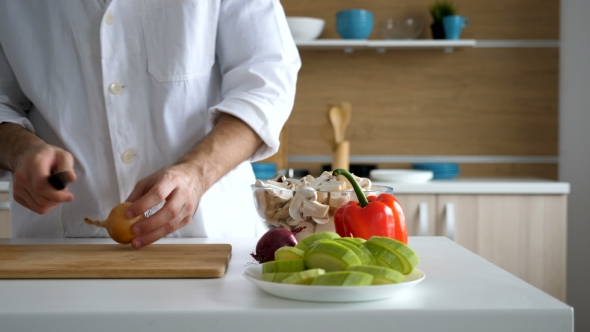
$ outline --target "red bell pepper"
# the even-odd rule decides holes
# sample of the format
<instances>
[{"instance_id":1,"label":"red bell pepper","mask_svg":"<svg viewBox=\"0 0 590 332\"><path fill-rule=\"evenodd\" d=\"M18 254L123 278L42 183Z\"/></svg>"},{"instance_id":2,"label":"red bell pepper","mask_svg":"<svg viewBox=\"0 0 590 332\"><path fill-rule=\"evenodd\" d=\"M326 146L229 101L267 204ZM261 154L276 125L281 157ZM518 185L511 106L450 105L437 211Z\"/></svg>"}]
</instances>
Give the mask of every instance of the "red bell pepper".
<instances>
[{"instance_id":1,"label":"red bell pepper","mask_svg":"<svg viewBox=\"0 0 590 332\"><path fill-rule=\"evenodd\" d=\"M378 200L384 203L392 209L394 219L395 227L395 235L393 238L407 244L408 238L406 222L404 213L400 203L393 195L387 194L381 194L377 199ZM371 201L376 199L376 196L369 196L367 200Z\"/></svg>"},{"instance_id":2,"label":"red bell pepper","mask_svg":"<svg viewBox=\"0 0 590 332\"><path fill-rule=\"evenodd\" d=\"M338 208L334 211L334 219L335 229L336 233L337 233L342 236L348 236L346 235L342 235L347 233L344 224L344 219L342 215L344 210L344 208L343 207L356 202L352 201L349 201L342 206Z\"/></svg>"},{"instance_id":3,"label":"red bell pepper","mask_svg":"<svg viewBox=\"0 0 590 332\"><path fill-rule=\"evenodd\" d=\"M364 239L368 239L372 236L384 236L392 238L407 244L407 231L404 214L399 203L394 196L386 193L382 194L377 197L371 195L368 199L352 175L347 171L343 169L338 169L333 172L334 176L342 175L346 177L352 185L359 202L350 201L336 210L334 214L334 220L336 231L340 236L347 237L359 237Z\"/></svg>"}]
</instances>

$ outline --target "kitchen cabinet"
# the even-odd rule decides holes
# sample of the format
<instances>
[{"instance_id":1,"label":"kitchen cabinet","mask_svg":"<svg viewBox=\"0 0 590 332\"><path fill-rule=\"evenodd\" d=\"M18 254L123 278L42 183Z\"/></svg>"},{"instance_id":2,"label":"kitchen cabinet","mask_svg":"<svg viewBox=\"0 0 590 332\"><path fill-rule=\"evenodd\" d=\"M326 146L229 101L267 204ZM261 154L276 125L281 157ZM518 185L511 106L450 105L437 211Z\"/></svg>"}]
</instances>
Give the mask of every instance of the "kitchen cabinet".
<instances>
[{"instance_id":1,"label":"kitchen cabinet","mask_svg":"<svg viewBox=\"0 0 590 332\"><path fill-rule=\"evenodd\" d=\"M9 207L10 201L8 193L0 193L0 238L10 238L10 222Z\"/></svg>"},{"instance_id":2,"label":"kitchen cabinet","mask_svg":"<svg viewBox=\"0 0 590 332\"><path fill-rule=\"evenodd\" d=\"M478 255L561 300L565 300L566 285L566 264L567 196L562 194L395 194L404 210L410 235L446 236Z\"/></svg>"}]
</instances>

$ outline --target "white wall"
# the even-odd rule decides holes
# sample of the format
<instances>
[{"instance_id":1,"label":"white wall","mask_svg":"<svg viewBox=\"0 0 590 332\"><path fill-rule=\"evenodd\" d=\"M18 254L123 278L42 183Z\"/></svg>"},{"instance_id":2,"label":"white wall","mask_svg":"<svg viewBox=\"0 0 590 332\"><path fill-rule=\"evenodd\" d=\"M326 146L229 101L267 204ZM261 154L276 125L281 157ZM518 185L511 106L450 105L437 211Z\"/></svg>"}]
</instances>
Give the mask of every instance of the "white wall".
<instances>
[{"instance_id":1,"label":"white wall","mask_svg":"<svg viewBox=\"0 0 590 332\"><path fill-rule=\"evenodd\" d=\"M568 252L567 303L574 307L575 331L590 331L590 0L561 0L561 24L560 81L559 153L560 157L559 168L559 180L569 182L571 186L568 208Z\"/></svg>"}]
</instances>

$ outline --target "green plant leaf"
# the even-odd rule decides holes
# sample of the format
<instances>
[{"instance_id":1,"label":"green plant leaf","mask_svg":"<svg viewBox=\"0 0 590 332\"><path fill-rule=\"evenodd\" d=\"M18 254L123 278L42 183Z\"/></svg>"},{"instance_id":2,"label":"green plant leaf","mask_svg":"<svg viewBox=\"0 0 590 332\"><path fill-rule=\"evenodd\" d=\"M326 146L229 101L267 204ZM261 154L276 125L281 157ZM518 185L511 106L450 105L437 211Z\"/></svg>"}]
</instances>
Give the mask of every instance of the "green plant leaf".
<instances>
[{"instance_id":1,"label":"green plant leaf","mask_svg":"<svg viewBox=\"0 0 590 332\"><path fill-rule=\"evenodd\" d=\"M442 17L454 15L457 13L456 8L452 2L447 0L441 0L439 1L435 1L430 7L430 13L434 21L434 22L438 22L442 21Z\"/></svg>"}]
</instances>

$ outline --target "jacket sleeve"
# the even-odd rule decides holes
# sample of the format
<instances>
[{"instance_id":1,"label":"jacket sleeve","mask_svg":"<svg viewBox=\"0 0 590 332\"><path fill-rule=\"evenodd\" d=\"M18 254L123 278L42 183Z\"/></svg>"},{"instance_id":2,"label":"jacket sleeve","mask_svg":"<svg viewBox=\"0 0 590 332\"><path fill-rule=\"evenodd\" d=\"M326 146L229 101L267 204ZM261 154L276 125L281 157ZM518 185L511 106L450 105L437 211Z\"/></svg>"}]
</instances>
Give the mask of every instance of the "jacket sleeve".
<instances>
[{"instance_id":1,"label":"jacket sleeve","mask_svg":"<svg viewBox=\"0 0 590 332\"><path fill-rule=\"evenodd\" d=\"M248 1L232 0L221 0L216 45L216 55L222 75L221 102L209 110L209 117L213 122L221 111L240 118L261 136L263 143L249 161L256 161L269 157L278 151L280 131L288 119L294 104L297 76L301 63L298 51L289 30L284 11L278 0L252 0Z\"/></svg>"},{"instance_id":2,"label":"jacket sleeve","mask_svg":"<svg viewBox=\"0 0 590 332\"><path fill-rule=\"evenodd\" d=\"M32 104L26 97L19 87L18 82L8 62L1 44L0 45L0 123L8 122L18 124L30 131L34 132L33 126L26 116L27 116L26 112L29 110ZM10 172L0 169L0 180L10 180Z\"/></svg>"}]
</instances>

